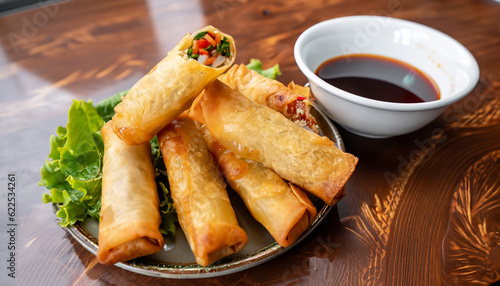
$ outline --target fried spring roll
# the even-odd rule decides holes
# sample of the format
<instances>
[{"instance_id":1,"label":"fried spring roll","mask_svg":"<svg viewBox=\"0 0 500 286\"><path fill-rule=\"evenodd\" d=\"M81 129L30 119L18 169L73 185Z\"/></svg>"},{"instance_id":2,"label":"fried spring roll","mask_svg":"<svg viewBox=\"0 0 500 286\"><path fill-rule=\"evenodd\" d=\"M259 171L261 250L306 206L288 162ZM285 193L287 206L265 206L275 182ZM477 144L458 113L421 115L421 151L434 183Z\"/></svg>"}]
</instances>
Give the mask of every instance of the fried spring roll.
<instances>
[{"instance_id":1,"label":"fried spring roll","mask_svg":"<svg viewBox=\"0 0 500 286\"><path fill-rule=\"evenodd\" d=\"M112 119L114 132L128 145L140 144L149 141L165 126L189 107L196 96L210 83L229 68L234 61L236 53L235 44L232 37L222 33L210 25L192 34L187 34L167 56L162 60L145 76L138 81L130 90L121 103L115 107L116 113ZM218 45L212 44L218 42Z\"/></svg>"},{"instance_id":2,"label":"fried spring roll","mask_svg":"<svg viewBox=\"0 0 500 286\"><path fill-rule=\"evenodd\" d=\"M112 130L109 121L101 129L105 149L103 161L103 172L101 205L99 229L99 245L97 255L98 262L105 264L112 264L151 254L160 251L164 244L164 239L159 230L161 219L159 209L159 201L155 179L155 172L152 165L150 147L150 142L134 146L128 146L118 138Z\"/></svg>"},{"instance_id":3,"label":"fried spring roll","mask_svg":"<svg viewBox=\"0 0 500 286\"><path fill-rule=\"evenodd\" d=\"M238 224L236 216L229 200L224 181L213 158L209 152L202 135L191 118L184 116L180 116L164 128L158 135L158 140L167 170L172 199L178 215L179 223L184 232L198 264L206 266L224 257L239 251L246 245L248 238L245 232Z\"/></svg>"},{"instance_id":4,"label":"fried spring roll","mask_svg":"<svg viewBox=\"0 0 500 286\"><path fill-rule=\"evenodd\" d=\"M204 94L200 95L191 109L190 115L198 121L206 126L214 139L239 156L256 161L273 170L284 179L297 185L320 198L329 205L335 204L344 194L343 187L354 170L358 160L355 156L344 152L337 148L331 140L304 129L292 122L276 111L253 101L218 80L206 88Z\"/></svg>"},{"instance_id":5,"label":"fried spring roll","mask_svg":"<svg viewBox=\"0 0 500 286\"><path fill-rule=\"evenodd\" d=\"M310 95L308 88L300 88L291 82L288 87L276 80L268 78L252 70L248 69L244 64L232 66L227 72L221 75L218 79L241 93L247 97L260 104L265 105L281 113L288 118L301 126L306 126L314 132L318 134L318 127L315 119L310 113L310 103L308 99Z\"/></svg>"},{"instance_id":6,"label":"fried spring roll","mask_svg":"<svg viewBox=\"0 0 500 286\"><path fill-rule=\"evenodd\" d=\"M273 171L254 161L238 157L235 153L230 151L212 138L207 129L202 127L205 140L211 152L217 160L219 167L227 182L239 195L254 218L265 227L277 242L280 246L287 247L294 243L297 239L310 225L317 214L317 210L305 193L295 185L287 183Z\"/></svg>"}]
</instances>

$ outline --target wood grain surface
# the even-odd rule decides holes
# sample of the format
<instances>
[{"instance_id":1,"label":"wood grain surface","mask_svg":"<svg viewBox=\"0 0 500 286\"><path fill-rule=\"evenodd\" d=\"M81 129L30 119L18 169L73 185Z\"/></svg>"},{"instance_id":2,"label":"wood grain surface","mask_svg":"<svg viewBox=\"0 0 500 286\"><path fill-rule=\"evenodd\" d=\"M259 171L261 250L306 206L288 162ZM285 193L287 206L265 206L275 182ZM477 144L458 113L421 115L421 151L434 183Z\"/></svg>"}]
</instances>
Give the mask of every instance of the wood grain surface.
<instances>
[{"instance_id":1,"label":"wood grain surface","mask_svg":"<svg viewBox=\"0 0 500 286\"><path fill-rule=\"evenodd\" d=\"M193 1L125 0L121 1L73 0L0 17L0 149L2 204L6 205L7 174L15 173L17 180L17 285L385 285L490 285L500 279L500 2L482 0L432 1L428 0L318 1L287 0L263 1L233 0ZM347 150L359 158L357 169L346 185L347 194L314 232L291 250L272 260L244 271L216 278L180 280L143 276L116 267L97 264L94 256L59 226L51 207L40 202L46 188L38 186L40 169L50 150L49 139L59 125L66 125L68 109L73 99L91 99L96 102L132 86L172 49L184 34L210 24L233 36L238 48L236 63L246 63L253 58L260 59L267 68L278 63L282 72L279 81L306 84L306 78L297 67L293 55L293 46L300 33L315 23L337 17L362 14L390 16L424 24L448 34L464 45L475 56L480 68L480 81L468 97L453 105L429 125L413 133L388 139L369 139L352 134L338 126ZM2 239L0 247L6 247L6 211L1 214Z\"/></svg>"}]
</instances>

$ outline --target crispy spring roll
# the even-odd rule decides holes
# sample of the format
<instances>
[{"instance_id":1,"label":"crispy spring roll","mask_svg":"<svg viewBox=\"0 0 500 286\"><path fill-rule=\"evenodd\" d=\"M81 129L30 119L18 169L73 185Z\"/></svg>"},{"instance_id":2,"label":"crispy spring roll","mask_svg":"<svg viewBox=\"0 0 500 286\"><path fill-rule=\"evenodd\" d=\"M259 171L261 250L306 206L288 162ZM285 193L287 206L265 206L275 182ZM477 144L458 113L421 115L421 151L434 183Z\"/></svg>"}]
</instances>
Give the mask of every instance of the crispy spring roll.
<instances>
[{"instance_id":1,"label":"crispy spring roll","mask_svg":"<svg viewBox=\"0 0 500 286\"><path fill-rule=\"evenodd\" d=\"M234 39L230 36L222 33L212 26L208 26L192 34L187 34L167 56L162 60L145 76L138 81L130 90L121 103L115 107L116 113L112 119L114 132L128 145L140 144L149 141L165 126L189 107L196 96L210 83L229 68L234 61L236 52Z\"/></svg>"},{"instance_id":2,"label":"crispy spring roll","mask_svg":"<svg viewBox=\"0 0 500 286\"><path fill-rule=\"evenodd\" d=\"M240 227L226 191L224 181L213 158L209 152L202 135L192 119L186 116L180 116L164 128L158 135L158 140L167 170L172 200L177 211L179 223L184 232L198 264L206 266L224 257L239 251L246 245L248 238L244 230Z\"/></svg>"},{"instance_id":3,"label":"crispy spring roll","mask_svg":"<svg viewBox=\"0 0 500 286\"><path fill-rule=\"evenodd\" d=\"M273 170L284 179L297 185L320 198L329 205L333 205L344 195L343 187L354 170L358 160L355 156L344 152L337 148L332 141L300 127L275 110L255 102L221 82L217 80L206 88L204 94L200 95L191 109L190 114L193 118L206 126L214 139L239 156L256 161Z\"/></svg>"},{"instance_id":4,"label":"crispy spring roll","mask_svg":"<svg viewBox=\"0 0 500 286\"><path fill-rule=\"evenodd\" d=\"M297 239L310 225L313 221L317 213L317 210L305 193L295 185L287 183L273 171L254 161L238 157L234 152L232 152L213 139L206 128L201 127L209 149L216 159L221 171L229 185L237 192L254 218L266 228L280 246L287 247L294 243Z\"/></svg>"},{"instance_id":5,"label":"crispy spring roll","mask_svg":"<svg viewBox=\"0 0 500 286\"><path fill-rule=\"evenodd\" d=\"M109 121L101 129L105 150L104 155L101 205L99 229L99 245L97 255L98 262L105 264L112 264L151 254L160 251L164 244L164 239L159 230L161 222L158 193L156 188L155 175L151 160L150 143L146 143L134 146L128 146L116 136L112 130Z\"/></svg>"},{"instance_id":6,"label":"crispy spring roll","mask_svg":"<svg viewBox=\"0 0 500 286\"><path fill-rule=\"evenodd\" d=\"M281 113L294 122L302 126L307 127L318 134L318 127L315 119L310 113L310 103L308 99L310 95L309 88L299 87L292 82L288 87L276 80L268 78L252 70L248 69L244 64L232 66L227 72L221 75L218 79L257 103L265 105Z\"/></svg>"}]
</instances>

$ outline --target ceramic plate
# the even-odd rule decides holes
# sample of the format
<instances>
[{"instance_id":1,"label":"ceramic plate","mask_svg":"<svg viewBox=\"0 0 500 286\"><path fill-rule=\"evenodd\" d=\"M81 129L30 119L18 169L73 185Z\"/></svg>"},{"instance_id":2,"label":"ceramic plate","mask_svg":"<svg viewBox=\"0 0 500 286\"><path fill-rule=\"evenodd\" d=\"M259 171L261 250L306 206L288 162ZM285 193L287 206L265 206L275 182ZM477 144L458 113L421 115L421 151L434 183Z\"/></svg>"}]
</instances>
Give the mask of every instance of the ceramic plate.
<instances>
[{"instance_id":1,"label":"ceramic plate","mask_svg":"<svg viewBox=\"0 0 500 286\"><path fill-rule=\"evenodd\" d=\"M240 252L224 258L213 264L206 267L202 267L195 263L195 259L182 231L178 226L175 238L165 241L165 245L162 251L151 255L114 265L129 271L145 275L166 278L199 278L220 276L241 271L268 261L291 249L311 233L323 220L333 208L323 203L317 196L311 199L318 211L318 215L310 226L299 238L294 244L286 248L280 247L262 225L255 221L245 207L243 201L232 191L228 191L229 195L241 227L245 230L248 236L248 244ZM71 227L65 228L76 240L93 254L97 254L98 244L98 220L88 219ZM317 120L322 135L326 136L336 143L337 147L345 151L341 138L336 128L321 111L313 106L311 112Z\"/></svg>"}]
</instances>

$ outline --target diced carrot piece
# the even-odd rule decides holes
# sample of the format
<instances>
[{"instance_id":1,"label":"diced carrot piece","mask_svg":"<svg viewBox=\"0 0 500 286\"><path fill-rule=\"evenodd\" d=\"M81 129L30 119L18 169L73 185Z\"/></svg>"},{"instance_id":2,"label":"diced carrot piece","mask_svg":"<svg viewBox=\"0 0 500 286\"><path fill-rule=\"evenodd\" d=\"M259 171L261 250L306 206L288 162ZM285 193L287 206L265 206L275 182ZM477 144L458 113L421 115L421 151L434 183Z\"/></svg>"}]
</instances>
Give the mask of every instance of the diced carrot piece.
<instances>
[{"instance_id":1,"label":"diced carrot piece","mask_svg":"<svg viewBox=\"0 0 500 286\"><path fill-rule=\"evenodd\" d=\"M214 38L216 43L216 44L220 44L221 40L221 33L216 31L214 32L215 36Z\"/></svg>"},{"instance_id":2,"label":"diced carrot piece","mask_svg":"<svg viewBox=\"0 0 500 286\"><path fill-rule=\"evenodd\" d=\"M196 41L198 45L198 48L201 49L208 48L206 47L210 46L210 42L207 40L205 39L201 39Z\"/></svg>"},{"instance_id":3,"label":"diced carrot piece","mask_svg":"<svg viewBox=\"0 0 500 286\"><path fill-rule=\"evenodd\" d=\"M215 41L210 35L206 34L204 37L204 39L205 39L209 42L210 42L211 45L216 46L216 42Z\"/></svg>"},{"instance_id":4,"label":"diced carrot piece","mask_svg":"<svg viewBox=\"0 0 500 286\"><path fill-rule=\"evenodd\" d=\"M193 48L192 54L198 54L199 47L198 46L198 41L194 41L193 44L193 46L192 50Z\"/></svg>"}]
</instances>

